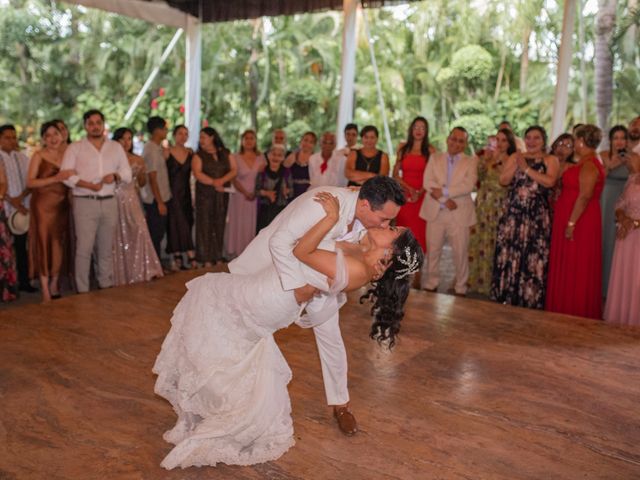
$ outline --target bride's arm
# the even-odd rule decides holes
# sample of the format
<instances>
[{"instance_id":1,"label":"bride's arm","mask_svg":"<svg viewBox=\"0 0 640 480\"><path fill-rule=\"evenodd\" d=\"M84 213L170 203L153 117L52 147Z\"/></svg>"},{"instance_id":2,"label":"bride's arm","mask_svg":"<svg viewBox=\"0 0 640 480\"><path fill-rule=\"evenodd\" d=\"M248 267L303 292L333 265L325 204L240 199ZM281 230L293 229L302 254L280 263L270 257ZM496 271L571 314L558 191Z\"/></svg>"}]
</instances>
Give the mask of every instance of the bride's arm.
<instances>
[{"instance_id":1,"label":"bride's arm","mask_svg":"<svg viewBox=\"0 0 640 480\"><path fill-rule=\"evenodd\" d=\"M317 248L322 240L338 221L339 217L339 202L337 198L330 194L325 192L321 192L316 195L315 200L322 205L327 214L302 236L293 250L293 253L296 258L310 267L326 276L330 279L334 278L336 274L336 253Z\"/></svg>"}]
</instances>

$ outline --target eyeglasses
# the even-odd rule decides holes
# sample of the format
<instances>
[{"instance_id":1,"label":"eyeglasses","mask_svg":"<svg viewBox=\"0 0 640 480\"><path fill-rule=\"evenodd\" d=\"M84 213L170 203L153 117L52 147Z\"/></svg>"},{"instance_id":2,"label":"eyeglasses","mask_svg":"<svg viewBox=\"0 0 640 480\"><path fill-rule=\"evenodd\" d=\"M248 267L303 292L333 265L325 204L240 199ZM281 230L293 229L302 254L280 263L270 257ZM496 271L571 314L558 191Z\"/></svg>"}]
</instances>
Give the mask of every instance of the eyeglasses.
<instances>
[{"instance_id":1,"label":"eyeglasses","mask_svg":"<svg viewBox=\"0 0 640 480\"><path fill-rule=\"evenodd\" d=\"M563 146L569 148L573 148L574 145L573 142L566 141L562 141L557 144L558 147Z\"/></svg>"}]
</instances>

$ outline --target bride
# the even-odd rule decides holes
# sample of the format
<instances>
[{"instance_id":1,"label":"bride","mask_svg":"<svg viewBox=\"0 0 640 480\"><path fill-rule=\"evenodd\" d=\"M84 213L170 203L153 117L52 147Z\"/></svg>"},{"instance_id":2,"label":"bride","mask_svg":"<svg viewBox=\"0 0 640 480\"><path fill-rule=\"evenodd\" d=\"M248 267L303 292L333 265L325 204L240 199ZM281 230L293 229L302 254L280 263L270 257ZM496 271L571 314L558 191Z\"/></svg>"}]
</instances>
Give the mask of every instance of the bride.
<instances>
[{"instance_id":1,"label":"bride","mask_svg":"<svg viewBox=\"0 0 640 480\"><path fill-rule=\"evenodd\" d=\"M292 374L273 338L274 331L292 324L304 308L296 302L293 291L283 291L276 269L270 266L254 276L212 272L187 283L188 290L174 311L171 328L165 339L153 369L158 376L154 391L171 403L178 417L176 425L164 434L164 439L175 445L161 464L164 468L225 464L248 465L277 459L294 444L290 401L287 389ZM325 216L298 241L293 253L307 268L316 270L326 277L325 291L332 295L343 295L371 283L370 289L361 298L373 301L371 338L392 347L398 334L412 274L419 270L423 260L421 247L408 228L370 228L358 244L336 243L336 252L318 249L319 243L338 221L339 199L328 193L318 193L315 199L325 211ZM389 266L380 279L372 283L381 261ZM309 300L315 292L309 291Z\"/></svg>"}]
</instances>

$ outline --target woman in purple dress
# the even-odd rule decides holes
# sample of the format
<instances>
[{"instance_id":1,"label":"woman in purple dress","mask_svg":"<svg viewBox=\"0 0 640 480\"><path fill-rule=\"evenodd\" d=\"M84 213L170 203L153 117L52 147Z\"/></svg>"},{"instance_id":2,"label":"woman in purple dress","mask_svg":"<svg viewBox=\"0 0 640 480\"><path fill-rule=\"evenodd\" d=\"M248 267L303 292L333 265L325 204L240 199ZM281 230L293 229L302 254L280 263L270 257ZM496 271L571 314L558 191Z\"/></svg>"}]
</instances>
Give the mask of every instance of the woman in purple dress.
<instances>
[{"instance_id":1,"label":"woman in purple dress","mask_svg":"<svg viewBox=\"0 0 640 480\"><path fill-rule=\"evenodd\" d=\"M228 259L234 258L241 254L245 248L255 236L256 232L257 210L257 202L255 192L256 179L258 174L263 171L266 165L266 160L257 148L257 138L254 130L246 130L241 136L241 143L239 151L235 156L237 171L237 176L233 182L236 192L230 194L227 218L227 226L225 230L225 252Z\"/></svg>"},{"instance_id":2,"label":"woman in purple dress","mask_svg":"<svg viewBox=\"0 0 640 480\"><path fill-rule=\"evenodd\" d=\"M113 139L119 142L124 148L132 170L132 181L128 183L118 183L115 192L118 209L118 223L116 228L113 250L114 285L123 285L146 281L163 276L162 267L154 248L149 232L137 188L143 187L146 181L144 159L132 153L133 133L129 128L119 128L114 132Z\"/></svg>"}]
</instances>

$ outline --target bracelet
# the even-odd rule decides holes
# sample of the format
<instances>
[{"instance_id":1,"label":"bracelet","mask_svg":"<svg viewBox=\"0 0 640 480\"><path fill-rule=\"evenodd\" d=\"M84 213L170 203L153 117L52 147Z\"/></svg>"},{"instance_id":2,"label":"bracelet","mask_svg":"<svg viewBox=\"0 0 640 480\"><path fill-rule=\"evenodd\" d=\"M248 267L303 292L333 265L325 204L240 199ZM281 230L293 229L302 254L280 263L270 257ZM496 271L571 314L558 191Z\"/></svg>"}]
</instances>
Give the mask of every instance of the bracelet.
<instances>
[{"instance_id":1,"label":"bracelet","mask_svg":"<svg viewBox=\"0 0 640 480\"><path fill-rule=\"evenodd\" d=\"M634 219L633 224L634 229L640 228L640 220L635 220Z\"/></svg>"},{"instance_id":2,"label":"bracelet","mask_svg":"<svg viewBox=\"0 0 640 480\"><path fill-rule=\"evenodd\" d=\"M575 227L576 223L571 221L568 221L567 226L568 227Z\"/></svg>"},{"instance_id":3,"label":"bracelet","mask_svg":"<svg viewBox=\"0 0 640 480\"><path fill-rule=\"evenodd\" d=\"M524 170L524 174L527 175L527 174L530 169L530 167L528 167Z\"/></svg>"}]
</instances>

